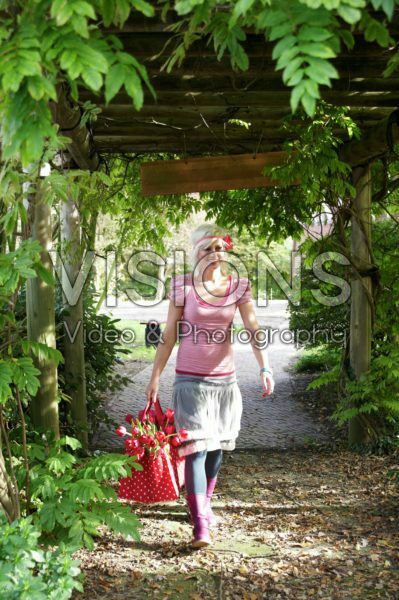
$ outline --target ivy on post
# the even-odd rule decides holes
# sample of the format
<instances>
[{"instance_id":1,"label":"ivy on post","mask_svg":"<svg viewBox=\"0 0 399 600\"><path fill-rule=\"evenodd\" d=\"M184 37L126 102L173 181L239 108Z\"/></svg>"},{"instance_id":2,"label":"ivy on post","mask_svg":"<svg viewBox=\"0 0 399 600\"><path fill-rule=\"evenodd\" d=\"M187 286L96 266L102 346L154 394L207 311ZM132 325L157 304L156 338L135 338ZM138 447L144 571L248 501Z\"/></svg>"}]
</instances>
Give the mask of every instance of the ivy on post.
<instances>
[{"instance_id":1,"label":"ivy on post","mask_svg":"<svg viewBox=\"0 0 399 600\"><path fill-rule=\"evenodd\" d=\"M358 272L352 275L351 286L350 352L350 363L353 376L358 379L369 371L371 360L372 321L372 284L371 277L363 274L371 265L371 166L367 165L353 168L353 181L356 188L356 195L352 202L351 233L351 250L353 263ZM360 413L349 420L348 440L349 444L369 443L371 436L365 416Z\"/></svg>"}]
</instances>

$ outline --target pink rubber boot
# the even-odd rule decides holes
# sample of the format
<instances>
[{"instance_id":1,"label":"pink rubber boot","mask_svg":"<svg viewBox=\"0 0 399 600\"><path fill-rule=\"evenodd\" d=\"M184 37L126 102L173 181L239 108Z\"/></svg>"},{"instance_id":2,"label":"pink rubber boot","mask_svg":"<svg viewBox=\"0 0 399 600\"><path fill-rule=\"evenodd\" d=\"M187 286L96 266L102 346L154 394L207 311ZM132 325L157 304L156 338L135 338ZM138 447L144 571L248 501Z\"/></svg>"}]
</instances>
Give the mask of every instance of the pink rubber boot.
<instances>
[{"instance_id":1,"label":"pink rubber boot","mask_svg":"<svg viewBox=\"0 0 399 600\"><path fill-rule=\"evenodd\" d=\"M220 521L219 517L216 516L212 510L211 505L211 500L217 481L217 477L207 480L207 484L206 499L207 497L206 505L208 522L208 526L211 527L218 525Z\"/></svg>"},{"instance_id":2,"label":"pink rubber boot","mask_svg":"<svg viewBox=\"0 0 399 600\"><path fill-rule=\"evenodd\" d=\"M206 494L196 493L198 494L187 494L187 502L190 510L192 521L194 525L194 537L190 545L195 548L198 548L210 545L211 541L208 528L208 522L206 509L207 507L207 498Z\"/></svg>"}]
</instances>

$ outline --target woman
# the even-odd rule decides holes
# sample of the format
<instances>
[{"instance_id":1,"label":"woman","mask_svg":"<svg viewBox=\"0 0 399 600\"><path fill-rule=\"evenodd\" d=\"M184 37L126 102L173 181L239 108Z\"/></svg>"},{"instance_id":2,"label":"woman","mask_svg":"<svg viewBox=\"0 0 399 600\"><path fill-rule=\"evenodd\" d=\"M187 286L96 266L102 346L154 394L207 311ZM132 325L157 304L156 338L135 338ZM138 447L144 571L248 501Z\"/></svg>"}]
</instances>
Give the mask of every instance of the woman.
<instances>
[{"instance_id":1,"label":"woman","mask_svg":"<svg viewBox=\"0 0 399 600\"><path fill-rule=\"evenodd\" d=\"M197 548L211 544L209 528L218 521L211 509L210 502L216 483L222 460L222 450L233 451L240 428L242 409L242 398L236 377L232 340L232 328L234 315L238 305L245 328L251 332L259 329L253 306L249 278L228 276L224 266L228 258L227 251L233 247L231 238L217 224L203 224L190 235L193 246L192 261L195 268L192 273L177 276L172 280L169 296L170 300L166 326L162 336L162 342L158 345L150 381L146 391L147 400L154 400L158 392L160 376L175 345L179 333L181 339L177 355L176 369L171 407L175 412L176 429L185 428L189 437L179 448L179 454L185 457L185 483L188 505L194 527L194 537L190 545ZM260 368L260 377L266 395L271 394L274 388L273 374L268 362L266 351L256 347L257 337L252 336L252 348Z\"/></svg>"}]
</instances>

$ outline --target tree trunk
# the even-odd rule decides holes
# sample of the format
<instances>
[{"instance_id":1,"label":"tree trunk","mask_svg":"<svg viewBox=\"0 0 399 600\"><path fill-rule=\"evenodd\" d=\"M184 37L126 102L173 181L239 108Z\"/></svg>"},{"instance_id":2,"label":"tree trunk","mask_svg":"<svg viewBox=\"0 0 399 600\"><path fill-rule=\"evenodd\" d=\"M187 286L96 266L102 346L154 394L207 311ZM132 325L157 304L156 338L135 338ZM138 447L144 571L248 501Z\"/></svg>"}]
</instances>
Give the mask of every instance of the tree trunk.
<instances>
[{"instance_id":1,"label":"tree trunk","mask_svg":"<svg viewBox=\"0 0 399 600\"><path fill-rule=\"evenodd\" d=\"M10 476L7 471L3 454L3 444L7 443L3 439L2 431L0 427L0 508L6 516L10 523L20 516L20 512L18 492L18 488L14 485ZM3 428L4 423L1 416L0 417L2 426Z\"/></svg>"},{"instance_id":2,"label":"tree trunk","mask_svg":"<svg viewBox=\"0 0 399 600\"><path fill-rule=\"evenodd\" d=\"M71 306L63 295L64 307L67 313L64 317L64 350L66 391L71 397L71 414L73 422L77 429L77 436L81 443L84 450L88 450L88 427L86 395L83 306L83 288L76 303ZM63 289L68 284L67 277L73 288L82 265L82 255L80 219L78 209L71 198L61 204L61 249L64 266L63 275Z\"/></svg>"},{"instance_id":3,"label":"tree trunk","mask_svg":"<svg viewBox=\"0 0 399 600\"><path fill-rule=\"evenodd\" d=\"M367 294L366 289L372 294L372 282L370 276L358 278L354 275L351 282L350 350L350 364L353 375L357 379L370 369L372 328L371 321L371 308ZM351 252L354 263L359 270L370 268L371 228L371 178L370 165L353 169L353 179L357 192L353 204L353 214L351 220ZM369 442L371 438L366 419L357 416L349 421L348 444L363 444Z\"/></svg>"},{"instance_id":4,"label":"tree trunk","mask_svg":"<svg viewBox=\"0 0 399 600\"><path fill-rule=\"evenodd\" d=\"M26 288L27 327L29 340L42 343L52 348L56 349L55 306L55 292L53 287L36 277L27 280ZM57 393L58 387L56 363L51 359L43 357L39 358L34 357L35 366L41 371L40 378L40 386L35 398L32 398L29 409L34 426L52 430L59 440L59 423ZM52 263L48 251L52 241L51 216L51 207L44 201L39 182L36 193L30 197L30 209L32 213L32 226L31 233L32 239L38 240L42 246L41 259L43 265L52 272Z\"/></svg>"}]
</instances>

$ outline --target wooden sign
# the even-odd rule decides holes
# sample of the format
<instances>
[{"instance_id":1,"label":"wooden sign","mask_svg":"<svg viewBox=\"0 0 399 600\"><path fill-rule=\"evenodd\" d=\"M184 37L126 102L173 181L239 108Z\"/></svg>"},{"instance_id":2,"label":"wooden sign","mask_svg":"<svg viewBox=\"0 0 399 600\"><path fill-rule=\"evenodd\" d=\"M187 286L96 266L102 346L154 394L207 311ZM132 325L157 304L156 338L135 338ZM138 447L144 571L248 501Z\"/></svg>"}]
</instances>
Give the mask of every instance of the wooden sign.
<instances>
[{"instance_id":1,"label":"wooden sign","mask_svg":"<svg viewBox=\"0 0 399 600\"><path fill-rule=\"evenodd\" d=\"M262 175L263 168L267 165L276 165L283 164L287 155L285 151L267 152L269 153L214 156L208 156L177 160L158 161L143 163L141 167L141 178L142 192L144 196L187 193L222 190L242 189L278 186L278 181Z\"/></svg>"}]
</instances>

